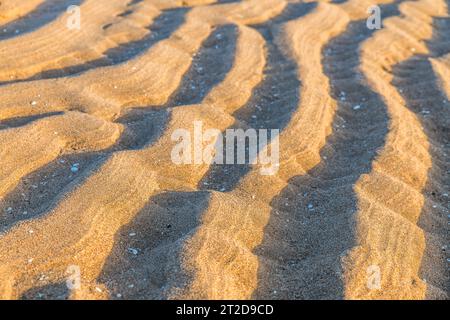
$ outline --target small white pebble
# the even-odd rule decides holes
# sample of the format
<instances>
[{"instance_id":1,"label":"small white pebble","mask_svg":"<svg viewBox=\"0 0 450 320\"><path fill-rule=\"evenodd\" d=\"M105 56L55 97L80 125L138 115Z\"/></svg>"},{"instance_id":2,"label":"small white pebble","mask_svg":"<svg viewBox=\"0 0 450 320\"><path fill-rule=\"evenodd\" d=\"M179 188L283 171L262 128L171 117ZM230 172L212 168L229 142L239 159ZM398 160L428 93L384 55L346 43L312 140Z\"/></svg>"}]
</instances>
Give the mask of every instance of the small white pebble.
<instances>
[{"instance_id":1,"label":"small white pebble","mask_svg":"<svg viewBox=\"0 0 450 320\"><path fill-rule=\"evenodd\" d=\"M314 205L313 207L313 204L308 204L308 209L313 209Z\"/></svg>"},{"instance_id":2,"label":"small white pebble","mask_svg":"<svg viewBox=\"0 0 450 320\"><path fill-rule=\"evenodd\" d=\"M102 289L98 287L95 287L95 290L98 292L102 292Z\"/></svg>"},{"instance_id":3,"label":"small white pebble","mask_svg":"<svg viewBox=\"0 0 450 320\"><path fill-rule=\"evenodd\" d=\"M31 234L32 234L35 232L31 229L27 231Z\"/></svg>"},{"instance_id":4,"label":"small white pebble","mask_svg":"<svg viewBox=\"0 0 450 320\"><path fill-rule=\"evenodd\" d=\"M121 295L120 293L116 295L117 298L121 298L122 297L122 293Z\"/></svg>"},{"instance_id":5,"label":"small white pebble","mask_svg":"<svg viewBox=\"0 0 450 320\"><path fill-rule=\"evenodd\" d=\"M138 254L138 250L134 248L128 248L128 251L134 255L137 255Z\"/></svg>"},{"instance_id":6,"label":"small white pebble","mask_svg":"<svg viewBox=\"0 0 450 320\"><path fill-rule=\"evenodd\" d=\"M30 105L31 104L33 106L37 105L37 102L35 101L31 101Z\"/></svg>"},{"instance_id":7,"label":"small white pebble","mask_svg":"<svg viewBox=\"0 0 450 320\"><path fill-rule=\"evenodd\" d=\"M74 173L78 172L79 168L75 166L72 166L70 170L72 170L70 171Z\"/></svg>"},{"instance_id":8,"label":"small white pebble","mask_svg":"<svg viewBox=\"0 0 450 320\"><path fill-rule=\"evenodd\" d=\"M130 235L128 236L132 237L136 236L136 233L133 232L128 234Z\"/></svg>"},{"instance_id":9,"label":"small white pebble","mask_svg":"<svg viewBox=\"0 0 450 320\"><path fill-rule=\"evenodd\" d=\"M129 286L128 284L128 288L133 288L134 286L134 284L130 284Z\"/></svg>"},{"instance_id":10,"label":"small white pebble","mask_svg":"<svg viewBox=\"0 0 450 320\"><path fill-rule=\"evenodd\" d=\"M30 264L32 263L34 259L32 258L31 258L26 261Z\"/></svg>"},{"instance_id":11,"label":"small white pebble","mask_svg":"<svg viewBox=\"0 0 450 320\"><path fill-rule=\"evenodd\" d=\"M21 214L26 215L29 213L26 211L25 211Z\"/></svg>"},{"instance_id":12,"label":"small white pebble","mask_svg":"<svg viewBox=\"0 0 450 320\"><path fill-rule=\"evenodd\" d=\"M358 110L362 107L359 105L357 105L353 107L353 110Z\"/></svg>"}]
</instances>

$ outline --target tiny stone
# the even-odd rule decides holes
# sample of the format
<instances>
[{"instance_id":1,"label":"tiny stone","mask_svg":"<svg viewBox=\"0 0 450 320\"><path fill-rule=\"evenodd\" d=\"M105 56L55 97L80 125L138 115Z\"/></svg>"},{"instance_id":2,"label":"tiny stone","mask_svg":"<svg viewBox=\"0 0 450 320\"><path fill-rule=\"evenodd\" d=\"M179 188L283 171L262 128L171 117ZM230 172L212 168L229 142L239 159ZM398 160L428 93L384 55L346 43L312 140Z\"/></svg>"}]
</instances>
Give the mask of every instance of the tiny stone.
<instances>
[{"instance_id":1,"label":"tiny stone","mask_svg":"<svg viewBox=\"0 0 450 320\"><path fill-rule=\"evenodd\" d=\"M95 290L99 292L102 292L102 289L98 287L95 287Z\"/></svg>"},{"instance_id":2,"label":"tiny stone","mask_svg":"<svg viewBox=\"0 0 450 320\"><path fill-rule=\"evenodd\" d=\"M353 107L353 110L357 110L361 108L361 106L359 105L357 105Z\"/></svg>"},{"instance_id":3,"label":"tiny stone","mask_svg":"<svg viewBox=\"0 0 450 320\"><path fill-rule=\"evenodd\" d=\"M128 234L130 235L128 236L132 237L136 236L136 233L133 232Z\"/></svg>"},{"instance_id":4,"label":"tiny stone","mask_svg":"<svg viewBox=\"0 0 450 320\"><path fill-rule=\"evenodd\" d=\"M138 250L134 248L128 248L128 251L134 255L137 255L138 254Z\"/></svg>"},{"instance_id":5,"label":"tiny stone","mask_svg":"<svg viewBox=\"0 0 450 320\"><path fill-rule=\"evenodd\" d=\"M35 101L31 101L31 105L33 106L37 105L37 102Z\"/></svg>"},{"instance_id":6,"label":"tiny stone","mask_svg":"<svg viewBox=\"0 0 450 320\"><path fill-rule=\"evenodd\" d=\"M312 204L308 204L308 209L313 209L314 206Z\"/></svg>"},{"instance_id":7,"label":"tiny stone","mask_svg":"<svg viewBox=\"0 0 450 320\"><path fill-rule=\"evenodd\" d=\"M30 264L32 263L34 259L32 258L31 258L26 261Z\"/></svg>"},{"instance_id":8,"label":"tiny stone","mask_svg":"<svg viewBox=\"0 0 450 320\"><path fill-rule=\"evenodd\" d=\"M122 293L121 295L120 293L116 295L117 298L121 298L122 297Z\"/></svg>"}]
</instances>

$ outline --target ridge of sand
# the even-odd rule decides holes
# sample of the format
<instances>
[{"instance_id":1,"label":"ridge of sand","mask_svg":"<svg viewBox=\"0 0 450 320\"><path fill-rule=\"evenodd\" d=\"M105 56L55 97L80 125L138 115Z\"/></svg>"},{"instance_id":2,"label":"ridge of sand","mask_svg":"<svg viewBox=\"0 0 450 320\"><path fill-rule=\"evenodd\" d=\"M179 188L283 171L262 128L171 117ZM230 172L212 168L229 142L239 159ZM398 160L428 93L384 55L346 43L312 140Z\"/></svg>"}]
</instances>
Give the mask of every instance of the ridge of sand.
<instances>
[{"instance_id":1,"label":"ridge of sand","mask_svg":"<svg viewBox=\"0 0 450 320\"><path fill-rule=\"evenodd\" d=\"M2 41L0 45L0 81L20 80L44 71L59 68L66 68L84 61L94 60L101 57L101 53L123 41L129 41L143 36L146 31L137 19L134 24L122 24L121 20L133 19L133 17L122 17L118 16L130 8L126 6L129 0L114 0L103 3L93 0L86 0L80 6L80 11L82 15L82 26L80 30L67 28L67 22L70 14L65 13L51 23L32 32ZM105 28L106 25L119 23L113 28ZM142 6L137 3L138 9Z\"/></svg>"},{"instance_id":2,"label":"ridge of sand","mask_svg":"<svg viewBox=\"0 0 450 320\"><path fill-rule=\"evenodd\" d=\"M423 41L432 37L432 17L445 14L446 8L444 1L421 0L416 2L405 2L400 5L400 10L403 16L390 18L385 21L385 28L377 33L362 46L361 51L362 61L361 68L374 91L378 92L384 99L390 118L389 130L385 145L374 162L372 172L361 177L355 187L359 200L359 210L356 216L358 243L345 258L345 296L349 299L424 299L426 284L419 277L419 270L425 246L424 232L416 225L424 203L424 198L421 192L427 180L427 173L431 166L428 140L417 117L405 107L406 103L398 91L391 83L393 77L390 71L394 65L411 57L415 53L428 53ZM377 266L381 272L381 290L371 290L367 284L367 271L370 266ZM414 27L419 20L422 28Z\"/></svg>"},{"instance_id":3,"label":"ridge of sand","mask_svg":"<svg viewBox=\"0 0 450 320\"><path fill-rule=\"evenodd\" d=\"M0 5L0 26L9 22L17 19L33 10L38 6L46 0L4 0Z\"/></svg>"},{"instance_id":4,"label":"ridge of sand","mask_svg":"<svg viewBox=\"0 0 450 320\"><path fill-rule=\"evenodd\" d=\"M433 68L435 72L439 77L440 78L441 86L443 90L446 94L448 99L450 99L450 54L448 54L444 56L443 57L431 59L431 62L433 66Z\"/></svg>"}]
</instances>

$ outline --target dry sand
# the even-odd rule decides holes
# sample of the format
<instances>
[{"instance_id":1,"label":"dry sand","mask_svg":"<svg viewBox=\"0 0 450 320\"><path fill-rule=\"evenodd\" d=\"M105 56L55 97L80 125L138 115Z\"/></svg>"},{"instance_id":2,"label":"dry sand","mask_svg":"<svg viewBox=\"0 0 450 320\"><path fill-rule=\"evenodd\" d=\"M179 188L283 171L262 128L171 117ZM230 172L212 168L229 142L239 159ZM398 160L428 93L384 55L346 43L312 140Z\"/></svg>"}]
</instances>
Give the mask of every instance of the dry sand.
<instances>
[{"instance_id":1,"label":"dry sand","mask_svg":"<svg viewBox=\"0 0 450 320\"><path fill-rule=\"evenodd\" d=\"M0 11L0 299L447 299L450 291L448 214L450 206L450 0L357 0L337 1L257 0L226 1L214 0L1 0ZM192 128L193 121L202 121L204 129L257 128L280 129L280 168L275 176L260 175L260 165L175 165L171 159L172 133L179 128ZM381 9L384 28L371 30L366 27L367 9L376 3ZM68 29L66 7L72 3L81 6L81 29ZM80 288L66 285L74 270L80 273Z\"/></svg>"}]
</instances>

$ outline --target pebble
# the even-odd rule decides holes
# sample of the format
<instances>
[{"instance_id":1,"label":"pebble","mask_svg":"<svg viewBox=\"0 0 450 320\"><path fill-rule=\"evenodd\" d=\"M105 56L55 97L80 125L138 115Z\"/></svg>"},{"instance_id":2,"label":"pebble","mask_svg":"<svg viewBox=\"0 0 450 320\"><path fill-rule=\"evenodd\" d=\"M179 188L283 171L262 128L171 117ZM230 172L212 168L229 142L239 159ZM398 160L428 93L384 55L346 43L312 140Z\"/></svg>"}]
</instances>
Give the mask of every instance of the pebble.
<instances>
[{"instance_id":1,"label":"pebble","mask_svg":"<svg viewBox=\"0 0 450 320\"><path fill-rule=\"evenodd\" d=\"M33 106L37 105L37 102L35 101L31 101L30 105L31 104Z\"/></svg>"},{"instance_id":2,"label":"pebble","mask_svg":"<svg viewBox=\"0 0 450 320\"><path fill-rule=\"evenodd\" d=\"M102 289L98 287L95 287L95 290L98 292L102 292Z\"/></svg>"},{"instance_id":3,"label":"pebble","mask_svg":"<svg viewBox=\"0 0 450 320\"><path fill-rule=\"evenodd\" d=\"M6 210L7 213L12 213L12 207L8 207Z\"/></svg>"},{"instance_id":4,"label":"pebble","mask_svg":"<svg viewBox=\"0 0 450 320\"><path fill-rule=\"evenodd\" d=\"M308 209L313 209L314 207L312 204L308 204Z\"/></svg>"},{"instance_id":5,"label":"pebble","mask_svg":"<svg viewBox=\"0 0 450 320\"><path fill-rule=\"evenodd\" d=\"M120 293L116 295L117 298L121 298L122 297L122 293L121 295Z\"/></svg>"},{"instance_id":6,"label":"pebble","mask_svg":"<svg viewBox=\"0 0 450 320\"><path fill-rule=\"evenodd\" d=\"M79 171L79 163L74 163L76 164L73 164L71 168L71 172L75 173Z\"/></svg>"},{"instance_id":7,"label":"pebble","mask_svg":"<svg viewBox=\"0 0 450 320\"><path fill-rule=\"evenodd\" d=\"M136 236L136 233L133 232L128 234L130 235L128 236L132 237Z\"/></svg>"},{"instance_id":8,"label":"pebble","mask_svg":"<svg viewBox=\"0 0 450 320\"><path fill-rule=\"evenodd\" d=\"M128 251L134 255L137 255L138 254L138 250L134 248L128 248Z\"/></svg>"},{"instance_id":9,"label":"pebble","mask_svg":"<svg viewBox=\"0 0 450 320\"><path fill-rule=\"evenodd\" d=\"M357 105L353 107L353 110L358 110L362 107L359 105Z\"/></svg>"},{"instance_id":10,"label":"pebble","mask_svg":"<svg viewBox=\"0 0 450 320\"><path fill-rule=\"evenodd\" d=\"M32 234L35 232L31 229L27 231L31 234Z\"/></svg>"},{"instance_id":11,"label":"pebble","mask_svg":"<svg viewBox=\"0 0 450 320\"><path fill-rule=\"evenodd\" d=\"M31 258L26 261L30 264L32 263L34 259L32 258Z\"/></svg>"},{"instance_id":12,"label":"pebble","mask_svg":"<svg viewBox=\"0 0 450 320\"><path fill-rule=\"evenodd\" d=\"M25 211L21 214L26 215L29 213L26 211Z\"/></svg>"}]
</instances>

